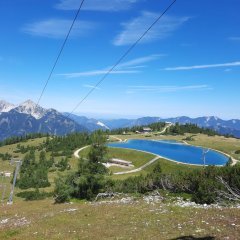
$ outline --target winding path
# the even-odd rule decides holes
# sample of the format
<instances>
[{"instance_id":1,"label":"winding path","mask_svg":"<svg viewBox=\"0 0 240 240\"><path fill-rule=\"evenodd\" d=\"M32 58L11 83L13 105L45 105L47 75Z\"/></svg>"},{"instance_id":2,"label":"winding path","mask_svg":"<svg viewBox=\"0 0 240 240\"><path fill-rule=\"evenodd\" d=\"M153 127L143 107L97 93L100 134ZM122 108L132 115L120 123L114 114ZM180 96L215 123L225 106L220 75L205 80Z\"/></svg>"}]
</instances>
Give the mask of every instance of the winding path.
<instances>
[{"instance_id":1,"label":"winding path","mask_svg":"<svg viewBox=\"0 0 240 240\"><path fill-rule=\"evenodd\" d=\"M119 141L120 142L126 142L127 140L128 139L124 139L124 140L115 136L110 136L110 137L115 139Z\"/></svg>"},{"instance_id":2,"label":"winding path","mask_svg":"<svg viewBox=\"0 0 240 240\"><path fill-rule=\"evenodd\" d=\"M138 168L132 170L120 172L112 173L115 175L120 175L124 174L133 173L141 171L145 168L150 165L156 161L161 157L157 156L145 164Z\"/></svg>"},{"instance_id":3,"label":"winding path","mask_svg":"<svg viewBox=\"0 0 240 240\"><path fill-rule=\"evenodd\" d=\"M141 171L145 168L153 163L158 160L158 159L162 157L159 155L155 155L157 156L145 164L138 168L132 170L120 172L112 173L115 175L121 175L126 174L133 173ZM238 161L228 154L227 154L215 149L212 149L226 155L226 156L231 157L232 161L232 165L235 165ZM77 158L79 158L79 152L85 149L90 146L86 146L79 149L74 152L74 156ZM158 134L163 134L167 129L173 125L173 123L169 123L171 124L166 125L162 131L158 132ZM119 141L120 142L125 142L128 140L126 139L122 140L122 139L115 136L109 136ZM167 160L173 161L177 163L180 163L170 159ZM190 145L188 143L184 141L184 144ZM191 165L193 164L188 164ZM212 148L208 148L210 149Z\"/></svg>"},{"instance_id":4,"label":"winding path","mask_svg":"<svg viewBox=\"0 0 240 240\"><path fill-rule=\"evenodd\" d=\"M120 172L112 173L115 175L120 175L125 174L138 172L142 170L156 161L161 157L157 155L157 156L145 164L138 168L132 170ZM79 155L80 152L90 146L85 146L79 149L74 152L74 157L79 158L80 158Z\"/></svg>"},{"instance_id":5,"label":"winding path","mask_svg":"<svg viewBox=\"0 0 240 240\"><path fill-rule=\"evenodd\" d=\"M167 129L173 125L173 123L170 123L168 124L164 127L162 131L158 132L158 134L163 134Z\"/></svg>"},{"instance_id":6,"label":"winding path","mask_svg":"<svg viewBox=\"0 0 240 240\"><path fill-rule=\"evenodd\" d=\"M86 146L85 146L79 149L74 152L74 157L79 158L79 152L87 148L88 147L90 146L88 145Z\"/></svg>"}]
</instances>

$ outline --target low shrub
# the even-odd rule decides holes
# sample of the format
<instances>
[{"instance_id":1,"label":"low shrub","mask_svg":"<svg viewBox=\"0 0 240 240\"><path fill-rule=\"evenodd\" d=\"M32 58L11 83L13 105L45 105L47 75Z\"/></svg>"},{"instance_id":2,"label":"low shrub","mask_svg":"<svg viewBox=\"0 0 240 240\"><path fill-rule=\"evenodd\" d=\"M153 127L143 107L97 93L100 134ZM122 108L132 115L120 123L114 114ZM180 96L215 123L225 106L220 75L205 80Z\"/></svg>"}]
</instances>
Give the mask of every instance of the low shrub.
<instances>
[{"instance_id":1,"label":"low shrub","mask_svg":"<svg viewBox=\"0 0 240 240\"><path fill-rule=\"evenodd\" d=\"M15 194L19 197L23 198L27 201L38 200L42 200L48 197L52 197L53 195L53 193L51 192L43 192L45 191L40 192L39 189L35 189L34 191L27 191L21 192L17 194Z\"/></svg>"}]
</instances>

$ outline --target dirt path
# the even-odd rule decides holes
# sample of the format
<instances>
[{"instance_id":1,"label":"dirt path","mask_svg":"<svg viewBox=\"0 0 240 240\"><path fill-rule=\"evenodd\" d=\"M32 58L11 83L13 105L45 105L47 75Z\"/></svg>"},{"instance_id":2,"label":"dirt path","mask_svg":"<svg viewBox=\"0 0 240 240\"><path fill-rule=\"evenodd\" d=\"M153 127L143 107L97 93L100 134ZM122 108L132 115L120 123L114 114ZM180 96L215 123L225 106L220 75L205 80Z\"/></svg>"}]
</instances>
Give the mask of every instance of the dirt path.
<instances>
[{"instance_id":1,"label":"dirt path","mask_svg":"<svg viewBox=\"0 0 240 240\"><path fill-rule=\"evenodd\" d=\"M127 140L128 139L124 139L124 140L115 136L110 136L110 137L115 139L120 142L126 142Z\"/></svg>"},{"instance_id":2,"label":"dirt path","mask_svg":"<svg viewBox=\"0 0 240 240\"><path fill-rule=\"evenodd\" d=\"M163 134L167 129L173 125L173 123L169 123L171 124L166 125L162 131L158 132L158 134Z\"/></svg>"},{"instance_id":3,"label":"dirt path","mask_svg":"<svg viewBox=\"0 0 240 240\"><path fill-rule=\"evenodd\" d=\"M119 138L114 136L110 136L110 137L115 139L119 141L119 142L123 142L123 140Z\"/></svg>"},{"instance_id":4,"label":"dirt path","mask_svg":"<svg viewBox=\"0 0 240 240\"><path fill-rule=\"evenodd\" d=\"M141 171L145 168L150 165L156 161L161 157L157 156L145 164L138 168L132 170L121 172L112 173L115 175L120 175L124 174L133 173Z\"/></svg>"},{"instance_id":5,"label":"dirt path","mask_svg":"<svg viewBox=\"0 0 240 240\"><path fill-rule=\"evenodd\" d=\"M90 146L85 146L79 149L74 152L74 157L79 158L79 152L82 151L82 150L87 148L88 147Z\"/></svg>"},{"instance_id":6,"label":"dirt path","mask_svg":"<svg viewBox=\"0 0 240 240\"><path fill-rule=\"evenodd\" d=\"M138 172L142 170L156 161L161 157L159 156L157 156L145 164L138 168L132 170L121 172L113 173L116 175L126 174L131 173ZM74 157L79 158L79 154L80 152L90 146L86 146L84 147L83 147L79 149L74 152ZM116 164L115 164L116 166L118 165Z\"/></svg>"}]
</instances>

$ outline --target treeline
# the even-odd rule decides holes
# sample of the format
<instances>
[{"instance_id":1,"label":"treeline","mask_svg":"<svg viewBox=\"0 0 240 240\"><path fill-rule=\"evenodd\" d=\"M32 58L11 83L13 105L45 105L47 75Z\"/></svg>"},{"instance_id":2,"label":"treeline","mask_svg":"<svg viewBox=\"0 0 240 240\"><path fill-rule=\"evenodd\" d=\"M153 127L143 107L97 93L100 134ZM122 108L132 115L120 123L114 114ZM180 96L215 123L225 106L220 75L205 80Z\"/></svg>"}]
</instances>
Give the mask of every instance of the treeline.
<instances>
[{"instance_id":1,"label":"treeline","mask_svg":"<svg viewBox=\"0 0 240 240\"><path fill-rule=\"evenodd\" d=\"M110 134L111 134L115 135L113 134L118 134L118 135L123 133L124 132L126 133L133 132L139 131L137 132L143 132L143 129L147 127L150 128L151 128L151 130L155 132L156 131L161 131L166 125L166 123L162 122L156 122L158 123L154 123L146 125L138 126L134 126L130 128L122 128L114 129L110 131L105 131Z\"/></svg>"},{"instance_id":2,"label":"treeline","mask_svg":"<svg viewBox=\"0 0 240 240\"><path fill-rule=\"evenodd\" d=\"M191 200L197 203L204 204L208 204L215 203L221 201L226 201L230 200L234 197L229 190L230 189L239 191L240 187L240 165L230 166L220 167L222 168L217 167L209 166L200 170L195 170L189 173L183 172L179 172L178 174L174 174L166 175L161 172L161 165L157 164L154 168L152 172L145 176L131 177L127 179L122 181L118 180L114 184L113 190L115 191L129 193L141 193L143 194L157 189L161 189L166 190L173 193L177 193L181 194L186 193L191 196ZM221 179L224 181L225 185L219 180Z\"/></svg>"},{"instance_id":3,"label":"treeline","mask_svg":"<svg viewBox=\"0 0 240 240\"><path fill-rule=\"evenodd\" d=\"M218 202L228 202L234 199L234 197L229 190L230 189L239 191L240 187L240 165L220 167L222 168L210 166L190 172L179 172L175 174L166 174L162 173L160 163L156 164L152 171L148 174L128 178L124 180L111 180L108 176L107 178L108 173L104 166L96 162L81 159L79 162L79 166L78 171L67 176L58 178L55 183L55 189L54 193L55 201L58 203L69 201L73 198L93 200L99 192L119 192L133 194L144 194L156 190L164 190L179 195L188 194L194 202L202 204L210 204Z\"/></svg>"},{"instance_id":4,"label":"treeline","mask_svg":"<svg viewBox=\"0 0 240 240\"><path fill-rule=\"evenodd\" d=\"M2 146L14 144L22 142L26 142L27 140L39 138L48 136L48 134L36 133L31 133L33 134L29 134L22 136L17 136L9 138L6 139L0 142L0 147Z\"/></svg>"},{"instance_id":5,"label":"treeline","mask_svg":"<svg viewBox=\"0 0 240 240\"><path fill-rule=\"evenodd\" d=\"M92 135L90 135L86 133L75 133L64 136L51 136L53 137L48 136L44 142L40 145L40 148L45 150L46 152L50 152L55 156L62 156L71 157L74 149L79 148L88 145L92 142Z\"/></svg>"},{"instance_id":6,"label":"treeline","mask_svg":"<svg viewBox=\"0 0 240 240\"><path fill-rule=\"evenodd\" d=\"M53 157L65 156L66 157L71 157L73 150L79 147L86 146L84 145L89 145L91 142L91 135L84 133L74 133L64 136L54 136L37 134L35 135L29 135L25 137L19 137L7 140L6 140L8 145L9 144L18 143L14 152L15 153L20 153L25 154L31 151L41 151L50 152ZM45 140L37 146L34 146L28 145L26 146L20 144L23 142L25 142L30 139L38 138L39 137L46 137L46 140ZM22 138L24 140L19 140Z\"/></svg>"},{"instance_id":7,"label":"treeline","mask_svg":"<svg viewBox=\"0 0 240 240\"><path fill-rule=\"evenodd\" d=\"M177 123L167 128L164 134L167 135L183 135L186 133L198 134L199 133L205 134L209 136L221 135L212 129L199 127L197 124L190 124L192 123L182 124ZM139 131L139 132L143 132L143 129L146 127L151 128L152 131L155 132L163 130L163 129L166 125L166 123L162 122L156 122L158 123L153 123L148 125L140 126L136 126L129 128L120 128L109 131L106 132L109 134L117 134L119 135L124 133L122 132L129 133Z\"/></svg>"},{"instance_id":8,"label":"treeline","mask_svg":"<svg viewBox=\"0 0 240 240\"><path fill-rule=\"evenodd\" d=\"M198 126L195 124L188 123L183 125L178 123L175 123L177 124L171 126L166 130L165 135L184 135L186 133L191 133L195 134L200 133L205 134L209 136L213 136L218 135L220 134L211 129L206 128L202 128Z\"/></svg>"}]
</instances>

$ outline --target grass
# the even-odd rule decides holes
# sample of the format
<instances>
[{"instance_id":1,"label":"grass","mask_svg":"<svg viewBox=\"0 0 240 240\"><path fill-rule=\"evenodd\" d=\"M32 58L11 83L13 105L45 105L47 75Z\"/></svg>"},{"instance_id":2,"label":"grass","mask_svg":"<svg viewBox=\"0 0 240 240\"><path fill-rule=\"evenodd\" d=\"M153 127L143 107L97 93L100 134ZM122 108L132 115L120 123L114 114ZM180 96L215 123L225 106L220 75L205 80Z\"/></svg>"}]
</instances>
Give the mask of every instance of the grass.
<instances>
[{"instance_id":1,"label":"grass","mask_svg":"<svg viewBox=\"0 0 240 240\"><path fill-rule=\"evenodd\" d=\"M240 140L238 139L221 137L219 136L210 137L200 134L198 134L193 137L195 141L189 141L189 143L193 145L197 145L214 148L218 150L222 151L231 155L236 159L240 159L240 154L235 154L235 151L240 148ZM152 154L128 149L109 148L108 155L109 158L117 158L126 160L131 161L134 165L136 169L155 157ZM164 173L174 173L178 171L190 171L196 167L188 165L179 164L163 159L159 159L158 162L160 162L162 169ZM150 137L146 138L146 135L137 134L127 135L115 136L123 139L127 138L128 139L140 138L145 139L169 139L181 141L188 136L190 136L193 134L186 134L183 136L167 136L163 135L157 136L153 135ZM9 153L16 157L23 157L23 155L19 153L17 154L13 152L16 150L17 143L12 145L4 146L0 148L0 153ZM154 163L142 171L135 173L123 175L113 175L112 177L115 179L122 179L131 176L142 174L146 174L154 168ZM9 171L13 173L14 167L9 165L9 161L0 161L0 171ZM41 143L46 139L44 138L37 139L29 140L27 141L20 144L26 146L36 146ZM52 191L54 183L54 178L58 176L58 171L54 172L49 172L49 180L52 186L46 189L48 191ZM73 171L77 169L78 161L75 157L69 159L71 167ZM109 169L113 172L124 171L128 169L113 166ZM80 152L80 156L86 157L89 151L89 147ZM64 174L67 172L60 172L60 174ZM60 160L61 156L55 159ZM39 152L36 152L36 155L39 155ZM49 157L49 153L47 153L47 157Z\"/></svg>"},{"instance_id":2,"label":"grass","mask_svg":"<svg viewBox=\"0 0 240 240\"><path fill-rule=\"evenodd\" d=\"M219 136L209 137L202 134L198 134L193 137L195 141L189 141L189 144L202 146L206 147L210 147L224 152L231 155L235 158L240 160L240 154L235 154L236 150L240 149L240 140L232 138L227 138ZM153 158L154 158L154 155L147 153L127 149L109 148L108 157L111 158L117 158L126 160L132 162L136 168L141 166ZM161 165L163 173L175 173L179 171L191 171L196 168L200 168L194 166L179 164L163 159L159 159L158 161ZM145 135L137 134L133 134L131 135L127 135L115 136L123 139L127 138L128 139L140 138L145 139L165 139L176 140L181 141L188 136L190 136L193 134L186 134L183 136L167 136L163 135L157 136L153 135L146 138ZM151 171L154 166L157 162L149 166L140 172L122 175L112 175L111 177L114 179L124 179L130 176L134 176L142 174L146 174ZM23 157L23 155L19 153L18 154L14 153L16 149L17 144L0 147L0 153L9 153L16 157ZM9 161L4 161L0 160L0 171L7 171L14 172L14 167L9 164ZM20 144L26 146L36 146L41 143L46 139L44 138L37 139L29 140L27 141ZM54 180L58 175L58 171L54 172L49 172L49 180L52 185L48 188L43 189L47 191L52 191L54 187ZM69 159L71 167L72 172L77 169L78 161L75 157ZM127 171L128 169L113 166L109 169L113 172ZM90 148L86 148L80 153L82 157L87 157L88 152ZM10 178L6 181L8 181L7 188L8 190L10 187ZM61 172L59 174L65 174L69 171ZM16 193L20 191L19 189L16 189ZM36 155L40 154L36 151ZM49 157L49 152L46 156ZM59 160L61 157L55 159Z\"/></svg>"},{"instance_id":3,"label":"grass","mask_svg":"<svg viewBox=\"0 0 240 240\"><path fill-rule=\"evenodd\" d=\"M19 144L26 147L29 146L37 146L42 143L46 140L46 137L42 137L44 138L39 138L27 140L27 141L15 144L9 145L4 146L0 147L0 153L7 153L11 154L14 158L19 158L23 159L23 158L25 154L17 153L15 153L16 148L17 150L17 145ZM49 192L53 191L54 187L54 179L58 176L59 172L60 171L56 171L54 172L49 172L48 177L51 184L51 186L46 188L40 189L44 191ZM4 161L0 159L0 172L5 171L7 171L13 173L15 168L15 164L13 166L9 164L9 161ZM10 192L11 185L10 182L12 178L12 176L9 178L5 178L6 187L6 191L4 201L6 202L8 199ZM69 161L75 170L77 166L77 162L76 159L72 157ZM22 192L25 191L20 189L16 187L15 190L15 194ZM22 201L22 198L18 197L15 195L14 200L15 201ZM39 158L40 152L36 150L35 154L37 159ZM55 161L57 161L61 159L61 157L55 157ZM50 156L50 153L47 153L46 156L49 160ZM66 174L67 172L66 170L64 173L60 172L62 174ZM0 193L2 193L1 189L3 188L0 188ZM35 190L33 189L27 189L30 190ZM2 197L1 195L0 198Z\"/></svg>"},{"instance_id":4,"label":"grass","mask_svg":"<svg viewBox=\"0 0 240 240\"><path fill-rule=\"evenodd\" d=\"M162 173L167 174L175 174L179 172L189 172L194 170L195 169L199 169L203 168L200 166L196 166L188 165L172 162L168 160L161 158L149 166L146 167L146 168L139 172L134 173L130 173L122 175L112 175L111 178L117 180L122 180L127 178L130 177L142 175L145 175L152 171L156 164L160 163L162 171ZM120 171L124 171L122 168Z\"/></svg>"},{"instance_id":5,"label":"grass","mask_svg":"<svg viewBox=\"0 0 240 240\"><path fill-rule=\"evenodd\" d=\"M148 162L155 157L155 155L148 153L127 149L113 148L109 148L108 151L108 158L116 158L125 160L133 162L134 168L126 168L115 166L110 167L109 169L110 169L112 173L126 171L138 168ZM131 176L137 176L141 174L145 175L151 171L157 163L158 162L161 164L162 169L163 173L175 173L181 171L192 171L193 169L200 168L200 167L188 165L180 164L161 158L156 162L153 164L147 167L143 170L140 172L124 174L125 175L111 175L111 178L116 179L125 179ZM89 151L89 147L80 152L80 156L87 158L87 155Z\"/></svg>"},{"instance_id":6,"label":"grass","mask_svg":"<svg viewBox=\"0 0 240 240\"><path fill-rule=\"evenodd\" d=\"M140 199L130 204L121 204L113 203L109 204L89 203L75 199L71 204L64 204L58 205L54 204L52 198L38 201L25 201L21 198L14 196L14 205L0 205L0 239L15 239L19 240L32 239L107 239L176 239L181 236L186 236L203 237L210 236L216 239L238 239L240 234L240 209L225 208L221 209L212 208L206 209L198 209L190 207L184 208L179 207L164 201L159 203L149 204ZM217 149L233 155L233 153L240 148L240 140L236 139L220 137L209 137L199 134L189 143L195 145L200 145ZM140 166L154 157L154 155L132 150L124 150L113 148L109 150L109 157L119 158L132 161L136 167ZM159 159L163 173L175 173L179 171L191 171L198 167L187 165L179 164L163 159ZM120 179L150 172L157 162L156 162L139 173L115 176L114 174L110 177ZM14 170L7 161L0 160L0 171L5 170ZM151 138L160 139L170 139L181 140L187 136L154 136ZM16 148L16 144L15 145L0 147L0 152L4 154L7 150L10 154ZM69 160L73 171L77 168L78 160L73 157ZM45 139L36 139L22 144L38 144ZM58 172L50 172L49 179L52 184ZM9 195L10 185L10 177L8 181L5 203ZM134 135L129 135L128 138L145 138L144 136ZM80 153L86 156L89 150L85 149ZM54 184L49 188L41 190L50 191L54 188ZM112 171L120 171L115 166ZM20 192L16 187L15 193ZM122 139L126 136L120 136ZM65 170L62 174L66 174Z\"/></svg>"},{"instance_id":7,"label":"grass","mask_svg":"<svg viewBox=\"0 0 240 240\"><path fill-rule=\"evenodd\" d=\"M112 158L116 158L132 162L132 163L134 166L134 168L137 168L143 165L155 157L155 155L148 153L132 150L128 149L112 148L108 148L107 158L109 159ZM89 148L86 148L81 151L79 155L81 156L79 157L87 158L88 152L89 152ZM117 169L116 167L112 167L111 169ZM120 167L120 169L124 169L122 168Z\"/></svg>"},{"instance_id":8,"label":"grass","mask_svg":"<svg viewBox=\"0 0 240 240\"><path fill-rule=\"evenodd\" d=\"M158 161L153 164L148 166L145 170L145 171L150 172L158 162L160 163L162 171L165 174L173 174L177 172L189 172L194 170L195 169L200 169L203 167L199 166L195 166L178 163L173 162L162 158L161 157Z\"/></svg>"},{"instance_id":9,"label":"grass","mask_svg":"<svg viewBox=\"0 0 240 240\"><path fill-rule=\"evenodd\" d=\"M202 237L211 236L217 239L238 239L240 232L239 218L240 214L240 209L205 209L183 208L162 202L159 203L149 204L140 199L130 204L107 204L76 202L69 204L54 205L49 199L35 202L19 202L11 206L0 206L1 215L0 221L8 219L8 223L0 224L0 239L14 239L21 240L30 239L34 240L41 239L110 239L175 239L181 236L187 236Z\"/></svg>"},{"instance_id":10,"label":"grass","mask_svg":"<svg viewBox=\"0 0 240 240\"><path fill-rule=\"evenodd\" d=\"M109 148L108 155L109 158L117 158L129 161L131 161L135 167L136 168L137 168L143 165L155 157L155 155L148 153L132 150L127 149L113 148Z\"/></svg>"}]
</instances>

